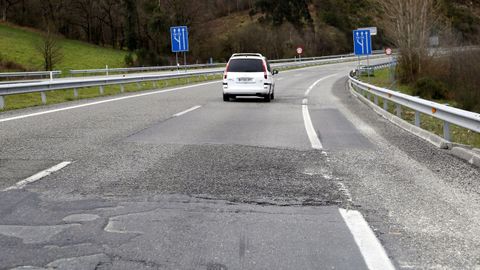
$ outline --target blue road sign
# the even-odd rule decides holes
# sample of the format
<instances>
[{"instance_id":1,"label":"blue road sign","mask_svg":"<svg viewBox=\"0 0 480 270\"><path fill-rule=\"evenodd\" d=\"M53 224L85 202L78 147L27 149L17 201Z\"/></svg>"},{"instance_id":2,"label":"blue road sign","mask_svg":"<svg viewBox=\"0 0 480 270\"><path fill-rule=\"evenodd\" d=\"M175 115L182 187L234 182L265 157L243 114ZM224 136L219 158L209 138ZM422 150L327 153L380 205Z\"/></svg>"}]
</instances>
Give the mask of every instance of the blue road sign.
<instances>
[{"instance_id":1,"label":"blue road sign","mask_svg":"<svg viewBox=\"0 0 480 270\"><path fill-rule=\"evenodd\" d=\"M361 56L359 55L371 55L372 53L372 49L371 34L370 30L354 30L353 34L354 49L355 55Z\"/></svg>"},{"instance_id":2,"label":"blue road sign","mask_svg":"<svg viewBox=\"0 0 480 270\"><path fill-rule=\"evenodd\" d=\"M187 26L176 26L170 28L171 36L172 52L185 52L189 51L188 33L188 29Z\"/></svg>"}]
</instances>

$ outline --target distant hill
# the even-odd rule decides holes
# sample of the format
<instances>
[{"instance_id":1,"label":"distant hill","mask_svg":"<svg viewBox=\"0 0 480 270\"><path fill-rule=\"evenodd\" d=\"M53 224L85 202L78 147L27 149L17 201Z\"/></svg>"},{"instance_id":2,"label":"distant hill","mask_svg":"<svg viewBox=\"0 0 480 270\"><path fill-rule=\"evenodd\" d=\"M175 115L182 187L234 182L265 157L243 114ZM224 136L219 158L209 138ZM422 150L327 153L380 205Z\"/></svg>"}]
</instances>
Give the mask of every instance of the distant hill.
<instances>
[{"instance_id":1,"label":"distant hill","mask_svg":"<svg viewBox=\"0 0 480 270\"><path fill-rule=\"evenodd\" d=\"M34 70L42 70L43 66L41 53L36 49L36 44L41 42L42 33L38 30L15 26L10 24L0 23L0 56L3 64L0 69L11 71ZM125 67L125 56L127 52L120 50L116 50L98 46L83 42L64 38L60 38L59 42L62 48L63 60L54 68L60 70L101 68L107 65L110 67Z\"/></svg>"},{"instance_id":2,"label":"distant hill","mask_svg":"<svg viewBox=\"0 0 480 270\"><path fill-rule=\"evenodd\" d=\"M11 23L38 29L48 29L67 38L84 41L105 47L123 49L132 52L127 59L129 65L148 65L171 64L175 61L175 54L171 53L170 34L170 26L185 25L189 27L190 50L187 57L189 62L224 61L234 52L261 52L270 58L294 57L296 47L300 45L304 47L305 56L316 56L352 52L351 31L359 27L378 26L380 32L373 40L376 49L391 45L381 26L382 14L377 0L221 0L195 1L173 0L63 0L61 1L0 1L0 7L10 2L3 19ZM435 0L440 6L439 20L445 23L437 28L451 27L460 44L479 43L480 27L480 0ZM101 67L106 64L116 66L124 64L123 51L107 50L97 54L93 53L95 60L83 61L80 56L88 57L88 53L66 43L68 54L76 52L71 61L67 56L60 68L71 67L77 64ZM38 65L39 61L32 59L21 59L17 61L29 67ZM112 62L105 60L113 55L123 55Z\"/></svg>"}]
</instances>

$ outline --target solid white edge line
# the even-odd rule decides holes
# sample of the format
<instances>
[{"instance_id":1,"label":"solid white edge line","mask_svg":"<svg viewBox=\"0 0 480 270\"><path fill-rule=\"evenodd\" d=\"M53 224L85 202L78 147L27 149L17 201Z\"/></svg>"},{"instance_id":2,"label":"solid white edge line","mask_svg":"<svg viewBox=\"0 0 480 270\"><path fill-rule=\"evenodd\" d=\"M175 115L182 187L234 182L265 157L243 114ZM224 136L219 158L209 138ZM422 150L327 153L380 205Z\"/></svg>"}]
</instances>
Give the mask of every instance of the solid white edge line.
<instances>
[{"instance_id":1,"label":"solid white edge line","mask_svg":"<svg viewBox=\"0 0 480 270\"><path fill-rule=\"evenodd\" d=\"M312 123L310 115L308 110L307 99L304 99L302 103L302 110L304 121L306 131L312 147L313 149L322 150L323 146L319 139L315 130Z\"/></svg>"},{"instance_id":2,"label":"solid white edge line","mask_svg":"<svg viewBox=\"0 0 480 270\"><path fill-rule=\"evenodd\" d=\"M167 93L180 90L201 86L217 83L219 82L218 80L211 82L205 83L192 85L164 90L160 90L144 93L126 96L115 98L99 101L72 106L56 109L50 110L34 113L23 115L7 118L0 119L0 123L15 120L31 117L43 115L57 112L80 108L97 105L112 102L124 100L134 98L152 95L159 94Z\"/></svg>"},{"instance_id":3,"label":"solid white edge line","mask_svg":"<svg viewBox=\"0 0 480 270\"><path fill-rule=\"evenodd\" d=\"M304 95L306 97L310 94L311 90L319 83L325 80L338 75L340 73L335 73L337 74L330 75L322 78L314 82L306 91Z\"/></svg>"},{"instance_id":4,"label":"solid white edge line","mask_svg":"<svg viewBox=\"0 0 480 270\"><path fill-rule=\"evenodd\" d=\"M201 106L199 105L197 106L195 106L191 108L181 112L173 115L173 117L178 117L188 113L197 109L201 108Z\"/></svg>"},{"instance_id":5,"label":"solid white edge line","mask_svg":"<svg viewBox=\"0 0 480 270\"><path fill-rule=\"evenodd\" d=\"M366 221L360 212L353 210L347 210L339 208L339 211L351 233L369 270L396 270L392 263L383 247Z\"/></svg>"},{"instance_id":6,"label":"solid white edge line","mask_svg":"<svg viewBox=\"0 0 480 270\"><path fill-rule=\"evenodd\" d=\"M58 171L71 164L73 162L67 161L66 162L62 162L48 169L42 171L21 181L20 181L13 186L7 188L2 191L16 190L24 188L26 185L37 181L53 173L54 172Z\"/></svg>"}]
</instances>

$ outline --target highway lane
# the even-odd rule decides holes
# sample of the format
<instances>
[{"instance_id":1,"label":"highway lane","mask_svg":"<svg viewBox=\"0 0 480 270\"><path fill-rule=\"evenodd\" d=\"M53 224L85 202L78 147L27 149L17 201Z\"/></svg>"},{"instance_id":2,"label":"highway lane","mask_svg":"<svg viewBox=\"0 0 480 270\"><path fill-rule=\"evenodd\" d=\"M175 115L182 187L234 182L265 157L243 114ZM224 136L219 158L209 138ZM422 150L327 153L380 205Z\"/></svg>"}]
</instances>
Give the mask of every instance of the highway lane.
<instances>
[{"instance_id":1,"label":"highway lane","mask_svg":"<svg viewBox=\"0 0 480 270\"><path fill-rule=\"evenodd\" d=\"M363 214L398 268L473 268L477 264L479 212L478 208L479 174L478 170L387 123L357 101L346 91L344 76L353 64L337 64L282 73L278 78L275 102L267 103L255 98L244 98L226 104L221 100L219 82L160 93L156 93L103 103L0 123L0 157L2 173L0 189L4 189L29 176L63 161L74 161L69 166L25 187L22 191L0 192L0 243L4 252L0 252L0 268L27 265L46 267L81 265L85 268L99 266L116 269L200 268L207 269L328 269L367 269L365 251L359 248L338 208L358 209ZM302 114L302 102L306 98L315 131L325 151L312 150ZM87 103L91 101L79 101L70 104L28 109L1 115L0 119ZM326 78L311 89L306 97L306 90L320 78ZM185 114L173 116L193 108Z\"/></svg>"}]
</instances>

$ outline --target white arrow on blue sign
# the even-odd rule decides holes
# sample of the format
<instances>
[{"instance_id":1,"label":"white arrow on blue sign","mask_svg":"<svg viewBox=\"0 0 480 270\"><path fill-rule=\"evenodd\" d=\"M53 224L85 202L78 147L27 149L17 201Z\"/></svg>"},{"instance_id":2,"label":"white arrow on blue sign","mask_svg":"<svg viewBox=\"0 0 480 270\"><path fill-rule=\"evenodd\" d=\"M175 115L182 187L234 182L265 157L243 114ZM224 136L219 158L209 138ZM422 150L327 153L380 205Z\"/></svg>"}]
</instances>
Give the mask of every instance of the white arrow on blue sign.
<instances>
[{"instance_id":1,"label":"white arrow on blue sign","mask_svg":"<svg viewBox=\"0 0 480 270\"><path fill-rule=\"evenodd\" d=\"M189 51L188 32L188 27L186 26L176 26L170 28L171 36L172 53L173 52L185 52Z\"/></svg>"},{"instance_id":2,"label":"white arrow on blue sign","mask_svg":"<svg viewBox=\"0 0 480 270\"><path fill-rule=\"evenodd\" d=\"M354 30L353 34L354 49L355 55L361 56L359 55L371 55L372 53L372 47L371 34L370 30Z\"/></svg>"}]
</instances>

